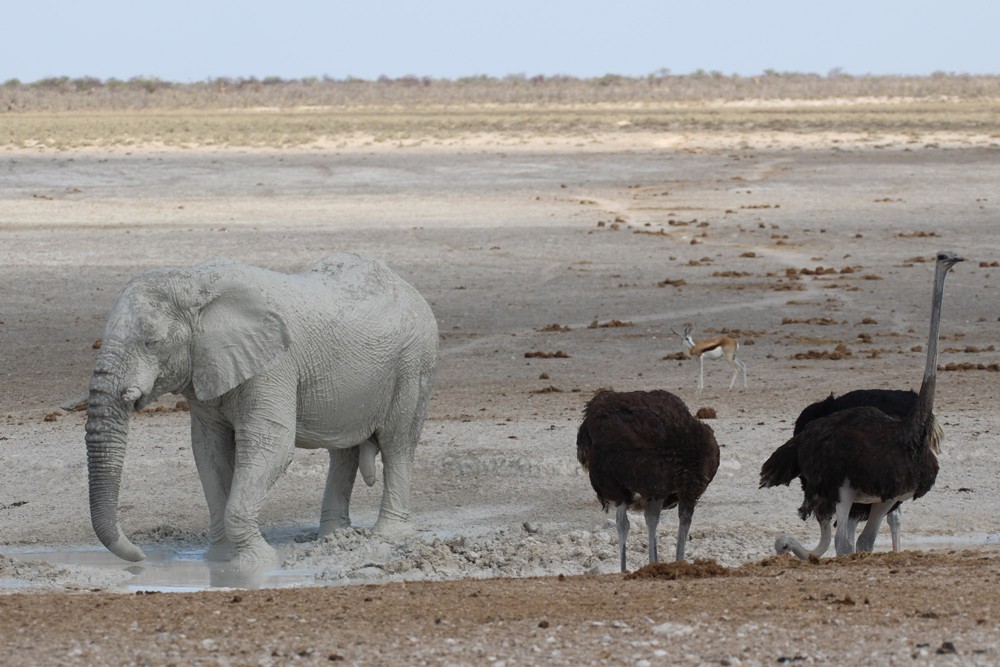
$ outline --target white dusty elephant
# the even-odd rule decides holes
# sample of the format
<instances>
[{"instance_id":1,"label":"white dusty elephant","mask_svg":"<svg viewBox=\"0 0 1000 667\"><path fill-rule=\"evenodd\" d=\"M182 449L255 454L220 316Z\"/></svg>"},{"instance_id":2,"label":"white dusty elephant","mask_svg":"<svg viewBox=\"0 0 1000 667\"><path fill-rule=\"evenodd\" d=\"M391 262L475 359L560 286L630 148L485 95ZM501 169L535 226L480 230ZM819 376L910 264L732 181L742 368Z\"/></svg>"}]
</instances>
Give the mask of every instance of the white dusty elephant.
<instances>
[{"instance_id":1,"label":"white dusty elephant","mask_svg":"<svg viewBox=\"0 0 1000 667\"><path fill-rule=\"evenodd\" d=\"M376 531L385 534L401 533L409 527L412 462L429 401L437 349L437 325L430 308L418 292L380 261L342 252L326 257L302 274L287 275L226 260L214 260L190 268L150 270L127 283L112 309L90 386L86 431L91 519L99 539L116 555L131 562L143 559L145 554L122 533L116 514L130 414L169 392L184 394L191 406L192 449L209 508L210 559L250 563L273 559L274 551L259 532L258 515L269 489L290 463L294 447L329 449L330 463L320 518L320 535L350 525L349 502L359 463L366 482L373 484L376 449L383 456L384 488Z\"/></svg>"}]
</instances>

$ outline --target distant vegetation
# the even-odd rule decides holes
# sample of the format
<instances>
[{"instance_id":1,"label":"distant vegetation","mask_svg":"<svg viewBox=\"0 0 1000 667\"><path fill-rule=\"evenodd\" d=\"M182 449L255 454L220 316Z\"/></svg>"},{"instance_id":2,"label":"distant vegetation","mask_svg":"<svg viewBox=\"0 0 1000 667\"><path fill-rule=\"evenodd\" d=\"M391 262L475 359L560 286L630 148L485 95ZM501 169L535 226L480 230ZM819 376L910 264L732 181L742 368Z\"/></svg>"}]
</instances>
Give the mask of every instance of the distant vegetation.
<instances>
[{"instance_id":1,"label":"distant vegetation","mask_svg":"<svg viewBox=\"0 0 1000 667\"><path fill-rule=\"evenodd\" d=\"M381 106L391 105L426 106L482 104L532 104L559 105L761 100L819 100L835 98L881 97L927 99L953 98L970 99L1000 98L1000 77L940 73L928 76L852 76L835 71L822 75L767 71L758 76L734 76L702 71L677 76L665 70L643 77L607 76L592 78L511 75L502 78L483 76L449 79L410 76L375 80L318 78L288 80L276 77L258 78L217 78L195 83L179 83L140 77L127 80L59 77L24 83L12 79L0 85L0 113L46 111L185 109L206 110L262 108Z\"/></svg>"},{"instance_id":2,"label":"distant vegetation","mask_svg":"<svg viewBox=\"0 0 1000 667\"><path fill-rule=\"evenodd\" d=\"M392 145L447 145L476 138L515 144L548 137L581 144L607 135L764 132L805 137L824 132L842 132L877 146L905 140L906 144L935 146L941 135L959 143L996 146L1000 137L1000 76L935 75L923 77L851 76L833 72L825 76L768 72L750 78L701 72L677 77L665 71L645 77L608 76L586 79L567 77L473 77L454 80L408 77L372 80L323 78L290 80L276 78L218 79L182 84L141 77L126 81L60 77L25 83L10 81L0 85L0 147L25 149L124 148L153 145L175 147L292 147Z\"/></svg>"}]
</instances>

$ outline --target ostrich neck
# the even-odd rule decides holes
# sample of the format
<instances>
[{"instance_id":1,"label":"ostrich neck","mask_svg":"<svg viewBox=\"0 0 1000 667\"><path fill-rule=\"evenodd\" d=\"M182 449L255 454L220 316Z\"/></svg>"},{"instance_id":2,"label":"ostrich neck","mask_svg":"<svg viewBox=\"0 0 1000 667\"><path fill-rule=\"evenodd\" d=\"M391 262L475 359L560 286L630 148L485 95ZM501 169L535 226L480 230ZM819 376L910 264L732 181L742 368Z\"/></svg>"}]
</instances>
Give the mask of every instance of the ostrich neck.
<instances>
[{"instance_id":1,"label":"ostrich neck","mask_svg":"<svg viewBox=\"0 0 1000 667\"><path fill-rule=\"evenodd\" d=\"M777 539L775 545L777 553L783 553L783 545L797 557L803 560L808 560L812 557L821 557L828 550L832 536L831 522L828 520L820 521L821 532L819 541L816 547L811 550L807 550L800 542L790 535L780 535Z\"/></svg>"},{"instance_id":2,"label":"ostrich neck","mask_svg":"<svg viewBox=\"0 0 1000 667\"><path fill-rule=\"evenodd\" d=\"M921 425L927 422L932 415L936 381L936 374L938 355L938 344L944 287L949 267L939 263L936 268L932 300L931 317L925 369L915 408L910 418L916 425Z\"/></svg>"}]
</instances>

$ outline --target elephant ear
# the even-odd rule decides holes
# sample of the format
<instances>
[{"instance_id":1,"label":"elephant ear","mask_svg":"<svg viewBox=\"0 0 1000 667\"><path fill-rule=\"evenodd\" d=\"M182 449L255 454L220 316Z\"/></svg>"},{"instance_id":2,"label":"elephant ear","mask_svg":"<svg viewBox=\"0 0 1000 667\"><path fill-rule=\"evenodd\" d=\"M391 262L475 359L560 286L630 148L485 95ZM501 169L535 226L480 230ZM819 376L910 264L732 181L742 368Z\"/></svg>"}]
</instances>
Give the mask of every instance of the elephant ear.
<instances>
[{"instance_id":1,"label":"elephant ear","mask_svg":"<svg viewBox=\"0 0 1000 667\"><path fill-rule=\"evenodd\" d=\"M216 398L275 365L287 351L290 343L290 336L284 317L271 304L266 294L258 286L240 285L228 289L202 307L200 317L192 341L192 381L196 396L200 401Z\"/></svg>"}]
</instances>

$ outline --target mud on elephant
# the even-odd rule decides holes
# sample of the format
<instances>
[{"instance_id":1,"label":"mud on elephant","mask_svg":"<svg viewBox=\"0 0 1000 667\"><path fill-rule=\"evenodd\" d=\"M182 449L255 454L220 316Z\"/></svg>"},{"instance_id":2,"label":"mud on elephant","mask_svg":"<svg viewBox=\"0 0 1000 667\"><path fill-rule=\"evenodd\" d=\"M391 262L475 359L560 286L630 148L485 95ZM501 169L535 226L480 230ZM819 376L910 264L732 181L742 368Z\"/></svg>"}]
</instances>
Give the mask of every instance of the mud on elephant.
<instances>
[{"instance_id":1,"label":"mud on elephant","mask_svg":"<svg viewBox=\"0 0 1000 667\"><path fill-rule=\"evenodd\" d=\"M350 525L349 502L359 465L366 482L373 483L375 451L382 454L384 488L376 532L393 533L408 528L413 457L428 406L437 351L437 326L430 308L417 291L379 261L352 254L331 254L301 274L287 275L226 260L215 260L189 268L151 270L136 277L125 286L112 309L91 381L86 429L91 519L99 539L114 553L125 560L140 561L145 555L120 530L117 507L130 415L165 393L180 393L190 401L192 448L209 509L210 559L251 563L272 558L275 552L259 533L258 514L270 488L291 461L294 447L328 449L331 462L322 503L320 535Z\"/></svg>"}]
</instances>

